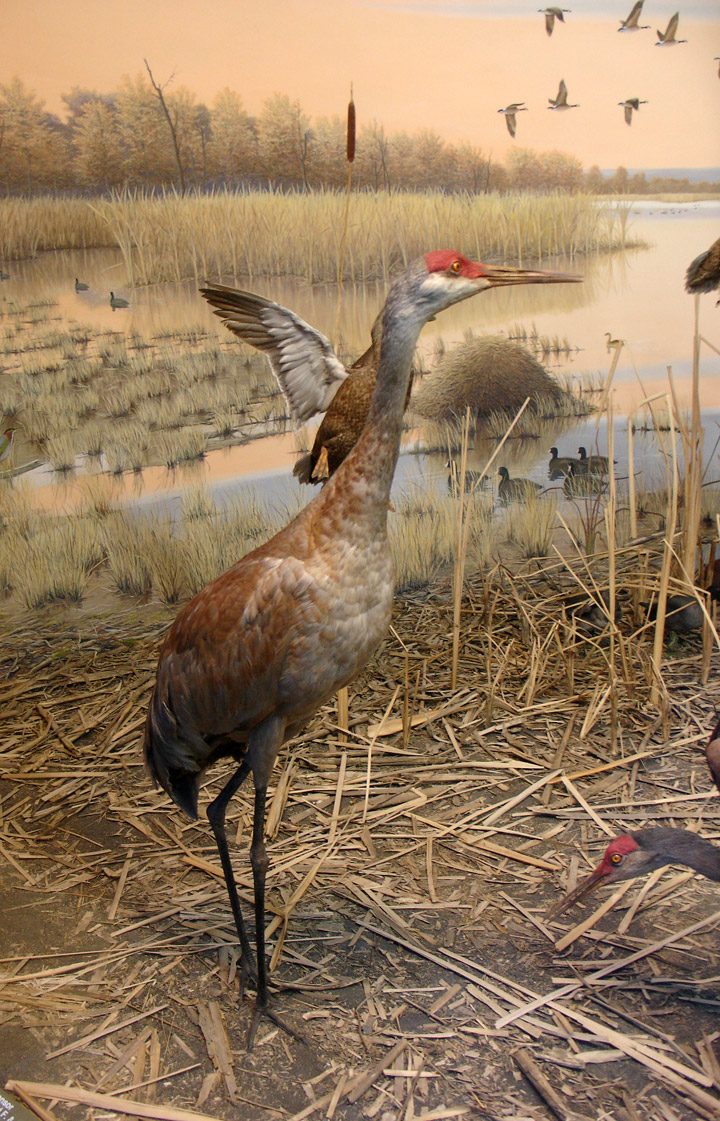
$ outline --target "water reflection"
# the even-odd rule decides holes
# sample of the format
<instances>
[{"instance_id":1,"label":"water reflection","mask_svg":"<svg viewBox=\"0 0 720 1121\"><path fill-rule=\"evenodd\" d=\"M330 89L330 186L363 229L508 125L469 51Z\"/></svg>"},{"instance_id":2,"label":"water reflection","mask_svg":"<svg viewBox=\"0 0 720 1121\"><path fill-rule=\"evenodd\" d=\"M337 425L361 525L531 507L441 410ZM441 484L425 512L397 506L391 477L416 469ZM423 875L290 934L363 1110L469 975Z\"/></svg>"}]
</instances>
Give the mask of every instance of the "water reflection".
<instances>
[{"instance_id":1,"label":"water reflection","mask_svg":"<svg viewBox=\"0 0 720 1121\"><path fill-rule=\"evenodd\" d=\"M605 345L605 332L624 341L614 380L615 442L619 474L627 469L625 416L637 408L644 397L668 392L667 366L671 366L681 407L689 406L694 300L683 291L684 269L717 235L720 204L694 204L683 208L634 207L633 233L646 241L651 248L566 261L543 261L541 266L584 273L583 285L531 286L496 290L447 310L424 330L419 351L429 369L440 342L449 348L470 330L483 333L505 330L512 324L570 343L571 353L554 358L551 363L578 375L606 376L611 360ZM198 294L194 281L129 290L121 253L106 249L44 254L35 260L12 263L11 278L0 288L0 309L53 299L55 305L36 312L49 323L86 324L93 334L104 331L153 337L195 327L227 342L227 333ZM297 486L289 477L296 447L293 435L288 433L234 447L212 450L193 471L170 473L164 468L148 467L139 476L127 475L116 481L118 501L147 503L158 496L171 502L198 479L217 491L243 482L266 495ZM606 421L589 418L569 428L560 422L534 440L511 441L503 453L508 468L543 481L550 447L557 443L561 454L575 455L580 444L607 450ZM332 339L336 331L338 293L334 286L310 286L294 279L238 279L238 284L250 287L289 307ZM370 327L385 295L382 284L344 288L340 322L340 347L347 354L355 356L367 347ZM705 347L702 357L701 395L707 456L713 451L720 412L720 357ZM29 475L41 506L71 508L81 499L78 479L64 480L44 469ZM414 478L445 487L447 453L401 456L395 490ZM647 474L664 475L663 458L654 434L636 437L636 464ZM714 340L720 319L711 296L701 302L702 331ZM481 439L471 454L471 467L482 468L491 451ZM110 308L110 290L130 300L127 310ZM89 284L89 291L75 292L75 276ZM409 434L405 446L416 447L419 434Z\"/></svg>"}]
</instances>

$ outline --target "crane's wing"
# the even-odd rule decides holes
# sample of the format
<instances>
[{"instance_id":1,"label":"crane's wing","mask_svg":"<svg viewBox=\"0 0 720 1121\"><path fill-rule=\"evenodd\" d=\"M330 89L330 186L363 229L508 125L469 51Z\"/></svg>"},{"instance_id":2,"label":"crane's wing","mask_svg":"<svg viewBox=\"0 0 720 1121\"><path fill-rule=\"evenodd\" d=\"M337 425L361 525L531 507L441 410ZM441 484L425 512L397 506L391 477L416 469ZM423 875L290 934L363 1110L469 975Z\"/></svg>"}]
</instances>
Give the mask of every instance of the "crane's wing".
<instances>
[{"instance_id":1,"label":"crane's wing","mask_svg":"<svg viewBox=\"0 0 720 1121\"><path fill-rule=\"evenodd\" d=\"M506 113L506 122L509 133L514 138L516 134L516 119L515 114L510 114Z\"/></svg>"},{"instance_id":2,"label":"crane's wing","mask_svg":"<svg viewBox=\"0 0 720 1121\"><path fill-rule=\"evenodd\" d=\"M555 16L553 12L546 10L545 15L545 24L547 35L551 36L553 31L554 25Z\"/></svg>"},{"instance_id":3,"label":"crane's wing","mask_svg":"<svg viewBox=\"0 0 720 1121\"><path fill-rule=\"evenodd\" d=\"M718 238L709 249L696 257L687 268L685 286L687 292L710 292L717 288L720 281L720 238Z\"/></svg>"},{"instance_id":4,"label":"crane's wing","mask_svg":"<svg viewBox=\"0 0 720 1121\"><path fill-rule=\"evenodd\" d=\"M288 404L292 416L296 423L304 422L314 415L327 409L338 388L347 376L347 370L337 357L327 339L290 310L256 294L217 284L209 284L199 290L226 327L250 345L264 352Z\"/></svg>"},{"instance_id":5,"label":"crane's wing","mask_svg":"<svg viewBox=\"0 0 720 1121\"><path fill-rule=\"evenodd\" d=\"M626 26L631 27L636 24L641 14L644 0L638 0L633 6L629 15L624 22Z\"/></svg>"},{"instance_id":6,"label":"crane's wing","mask_svg":"<svg viewBox=\"0 0 720 1121\"><path fill-rule=\"evenodd\" d=\"M630 103L626 103L624 107L624 115L626 124L631 125L632 121L632 106Z\"/></svg>"},{"instance_id":7,"label":"crane's wing","mask_svg":"<svg viewBox=\"0 0 720 1121\"><path fill-rule=\"evenodd\" d=\"M671 18L664 36L666 40L674 38L676 33L679 21L679 12L675 12Z\"/></svg>"}]
</instances>

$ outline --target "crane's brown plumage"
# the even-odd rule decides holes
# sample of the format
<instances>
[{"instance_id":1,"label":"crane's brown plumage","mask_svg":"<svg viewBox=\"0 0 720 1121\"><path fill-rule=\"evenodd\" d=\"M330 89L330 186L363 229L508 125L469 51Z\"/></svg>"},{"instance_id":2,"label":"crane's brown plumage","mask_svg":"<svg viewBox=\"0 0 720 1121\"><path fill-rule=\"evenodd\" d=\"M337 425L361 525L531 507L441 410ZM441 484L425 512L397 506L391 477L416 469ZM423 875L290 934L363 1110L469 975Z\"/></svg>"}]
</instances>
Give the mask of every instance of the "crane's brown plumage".
<instances>
[{"instance_id":1,"label":"crane's brown plumage","mask_svg":"<svg viewBox=\"0 0 720 1121\"><path fill-rule=\"evenodd\" d=\"M311 449L297 459L293 471L299 482L305 484L321 482L334 473L357 441L365 423L379 365L382 310L371 328L371 345L348 369L338 359L328 339L290 310L256 294L220 285L208 284L200 290L226 327L250 345L266 353L271 368L286 399L291 415L296 423L302 423L318 413L325 412ZM405 403L410 400L412 372Z\"/></svg>"},{"instance_id":2,"label":"crane's brown plumage","mask_svg":"<svg viewBox=\"0 0 720 1121\"><path fill-rule=\"evenodd\" d=\"M714 291L720 284L720 238L718 238L709 249L696 257L688 267L686 274L685 287L688 292L693 293Z\"/></svg>"},{"instance_id":3,"label":"crane's brown plumage","mask_svg":"<svg viewBox=\"0 0 720 1121\"><path fill-rule=\"evenodd\" d=\"M207 810L219 852L242 952L241 977L248 977L252 955L240 909L224 826L227 804L251 771L255 787L251 859L254 885L257 958L257 1011L277 1019L268 1009L264 922L265 878L268 860L263 838L266 790L277 752L340 687L350 682L368 661L388 629L393 591L393 570L387 536L388 500L398 453L413 352L423 323L444 308L491 286L576 279L558 274L485 266L448 251L436 251L414 261L393 284L383 311L379 368L366 423L356 445L319 495L286 527L207 586L180 611L163 644L145 728L144 751L150 773L185 812L197 817L197 787L204 769L221 757L233 757L240 765Z\"/></svg>"},{"instance_id":4,"label":"crane's brown plumage","mask_svg":"<svg viewBox=\"0 0 720 1121\"><path fill-rule=\"evenodd\" d=\"M720 722L719 720L712 732L706 748L706 758L710 772L716 787L720 792Z\"/></svg>"}]
</instances>

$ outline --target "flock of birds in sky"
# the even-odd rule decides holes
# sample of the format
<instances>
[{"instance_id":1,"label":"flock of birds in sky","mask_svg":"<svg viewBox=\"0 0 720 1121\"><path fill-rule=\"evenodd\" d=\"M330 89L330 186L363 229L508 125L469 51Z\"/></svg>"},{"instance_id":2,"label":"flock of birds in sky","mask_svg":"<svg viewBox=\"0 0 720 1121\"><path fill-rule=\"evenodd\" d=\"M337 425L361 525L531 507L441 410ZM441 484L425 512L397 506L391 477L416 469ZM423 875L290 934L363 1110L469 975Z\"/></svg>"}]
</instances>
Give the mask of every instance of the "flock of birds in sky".
<instances>
[{"instance_id":1,"label":"flock of birds in sky","mask_svg":"<svg viewBox=\"0 0 720 1121\"><path fill-rule=\"evenodd\" d=\"M679 21L679 11L672 15L664 32L658 29L656 46L668 47L688 42L676 37ZM621 32L631 32L651 29L650 25L640 25L639 20L645 0L637 0L626 19L620 20L620 26L617 30ZM515 138L517 127L517 113L529 110L523 101L511 103L497 111L505 116L506 125L511 137ZM565 80L560 79L557 95L553 98L548 98L550 110L563 111L580 107L579 103L568 102L568 92ZM552 36L556 21L565 22L565 14L570 14L571 10L553 6L538 10L545 18L545 27L548 36ZM618 103L624 110L624 118L627 125L631 125L633 115L646 100L635 97L628 97ZM720 61L719 57L713 61Z\"/></svg>"}]
</instances>

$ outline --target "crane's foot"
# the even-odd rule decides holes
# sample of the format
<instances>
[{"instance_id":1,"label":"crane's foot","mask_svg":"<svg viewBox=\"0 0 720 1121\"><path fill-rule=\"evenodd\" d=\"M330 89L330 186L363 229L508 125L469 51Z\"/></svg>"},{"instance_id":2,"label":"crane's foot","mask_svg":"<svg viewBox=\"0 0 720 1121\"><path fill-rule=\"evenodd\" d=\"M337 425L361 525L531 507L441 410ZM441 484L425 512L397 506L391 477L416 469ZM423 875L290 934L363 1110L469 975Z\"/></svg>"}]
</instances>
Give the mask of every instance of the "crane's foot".
<instances>
[{"instance_id":1,"label":"crane's foot","mask_svg":"<svg viewBox=\"0 0 720 1121\"><path fill-rule=\"evenodd\" d=\"M257 1029L261 1018L264 1017L281 1030L291 1037L297 1042L309 1048L310 1045L303 1035L298 1032L288 1024L271 1009L268 1006L262 1007L256 1002L250 1027L248 1032L247 1043L247 1050L251 1051L253 1047Z\"/></svg>"}]
</instances>

